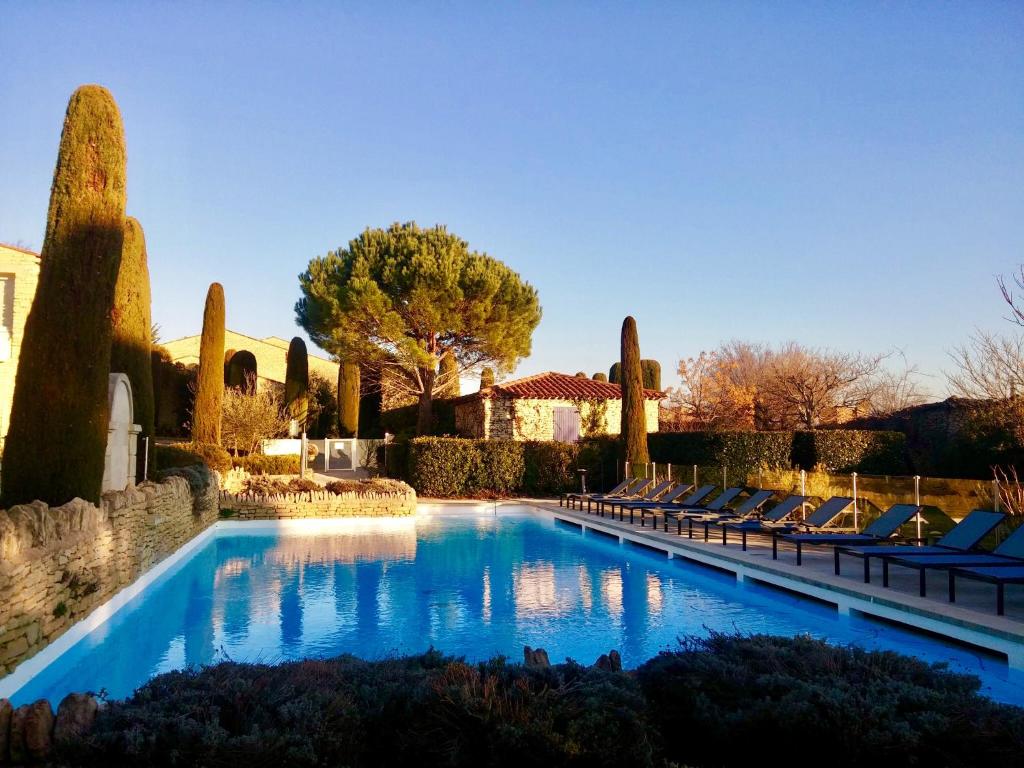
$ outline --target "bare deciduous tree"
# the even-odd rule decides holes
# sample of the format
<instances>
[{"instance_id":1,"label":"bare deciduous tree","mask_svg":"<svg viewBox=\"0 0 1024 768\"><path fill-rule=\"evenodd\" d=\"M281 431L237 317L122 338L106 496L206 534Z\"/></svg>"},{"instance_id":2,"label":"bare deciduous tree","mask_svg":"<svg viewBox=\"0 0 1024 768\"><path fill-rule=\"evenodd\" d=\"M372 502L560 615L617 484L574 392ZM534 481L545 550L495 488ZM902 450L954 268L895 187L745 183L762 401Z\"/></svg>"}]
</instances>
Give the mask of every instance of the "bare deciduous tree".
<instances>
[{"instance_id":1,"label":"bare deciduous tree","mask_svg":"<svg viewBox=\"0 0 1024 768\"><path fill-rule=\"evenodd\" d=\"M996 400L1012 398L1024 393L1024 334L1005 336L978 330L971 337L968 343L954 349L950 355L958 370L947 374L951 393L966 398Z\"/></svg>"},{"instance_id":2,"label":"bare deciduous tree","mask_svg":"<svg viewBox=\"0 0 1024 768\"><path fill-rule=\"evenodd\" d=\"M224 446L232 448L236 454L241 450L250 453L257 452L263 440L282 436L288 433L289 420L283 409L281 394L273 387L257 387L255 373L246 373L247 387L229 387L225 389L222 407L221 439Z\"/></svg>"},{"instance_id":3,"label":"bare deciduous tree","mask_svg":"<svg viewBox=\"0 0 1024 768\"><path fill-rule=\"evenodd\" d=\"M887 416L924 403L928 401L928 396L921 386L918 378L920 374L918 367L909 363L904 354L900 352L903 363L902 370L885 369L876 376L870 401L868 405L872 416Z\"/></svg>"}]
</instances>

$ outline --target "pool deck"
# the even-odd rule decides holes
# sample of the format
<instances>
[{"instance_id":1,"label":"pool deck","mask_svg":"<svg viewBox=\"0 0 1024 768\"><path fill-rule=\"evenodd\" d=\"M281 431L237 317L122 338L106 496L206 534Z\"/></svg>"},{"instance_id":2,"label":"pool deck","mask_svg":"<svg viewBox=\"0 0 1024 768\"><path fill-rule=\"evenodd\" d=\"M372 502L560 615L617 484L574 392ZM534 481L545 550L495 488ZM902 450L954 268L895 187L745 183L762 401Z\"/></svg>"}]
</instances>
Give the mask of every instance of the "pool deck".
<instances>
[{"instance_id":1,"label":"pool deck","mask_svg":"<svg viewBox=\"0 0 1024 768\"><path fill-rule=\"evenodd\" d=\"M721 545L721 529L712 525L710 542L704 542L703 525L694 527L694 539L677 535L671 523L668 533L635 524L564 507L551 500L523 499L518 501L550 513L558 520L581 527L583 535L605 535L617 538L621 544L629 543L665 552L669 558L680 557L735 574L738 581L750 580L778 587L835 605L841 614L852 611L895 622L1004 655L1012 668L1024 669L1024 588L1009 586L1006 590L1005 616L996 615L994 585L963 579L957 580L957 603L949 604L946 571L929 571L926 598L918 596L918 572L894 566L890 567L890 588L881 587L881 562L872 561L872 583L863 583L863 560L843 557L841 576L834 575L833 546L804 547L802 566L796 566L795 546L780 543L778 560L773 560L770 537L749 536L747 552L742 551L739 533L730 533L728 546Z\"/></svg>"}]
</instances>

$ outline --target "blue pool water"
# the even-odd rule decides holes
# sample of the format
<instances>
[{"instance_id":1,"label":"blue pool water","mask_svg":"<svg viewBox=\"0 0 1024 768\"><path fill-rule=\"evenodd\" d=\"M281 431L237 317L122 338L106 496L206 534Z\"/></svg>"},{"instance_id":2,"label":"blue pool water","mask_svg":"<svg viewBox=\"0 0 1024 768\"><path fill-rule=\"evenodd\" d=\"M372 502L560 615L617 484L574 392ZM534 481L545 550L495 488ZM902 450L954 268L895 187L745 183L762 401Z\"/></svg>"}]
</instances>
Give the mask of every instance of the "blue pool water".
<instances>
[{"instance_id":1,"label":"blue pool water","mask_svg":"<svg viewBox=\"0 0 1024 768\"><path fill-rule=\"evenodd\" d=\"M802 633L874 649L893 649L980 675L987 693L1000 700L1024 704L1024 673L1009 671L1004 661L861 617L840 616L834 608L762 586L736 582L732 576L588 533L523 508L499 508L496 514L455 514L380 521L343 521L309 534L258 526L220 531L177 569L170 571L13 695L15 705L44 697L56 704L68 691L105 690L112 697L125 697L156 673L224 660L269 662L352 653L370 659L434 648L473 660L504 654L518 661L524 645L545 647L553 662L569 657L586 664L613 648L620 650L625 666L636 666L660 650L674 647L679 636L717 630L791 635Z\"/></svg>"}]
</instances>

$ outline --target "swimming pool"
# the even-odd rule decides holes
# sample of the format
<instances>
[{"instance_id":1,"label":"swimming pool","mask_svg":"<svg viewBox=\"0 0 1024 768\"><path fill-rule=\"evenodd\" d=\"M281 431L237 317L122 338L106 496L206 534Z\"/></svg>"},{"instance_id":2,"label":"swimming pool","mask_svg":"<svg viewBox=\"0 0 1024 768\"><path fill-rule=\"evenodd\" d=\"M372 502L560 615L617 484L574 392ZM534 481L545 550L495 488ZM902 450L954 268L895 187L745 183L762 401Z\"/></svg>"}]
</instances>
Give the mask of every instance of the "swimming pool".
<instances>
[{"instance_id":1,"label":"swimming pool","mask_svg":"<svg viewBox=\"0 0 1024 768\"><path fill-rule=\"evenodd\" d=\"M841 615L832 607L696 565L581 531L526 506L501 506L490 512L455 512L382 520L349 519L302 525L247 523L221 527L189 557L169 570L11 695L14 705L45 697L56 705L68 691L106 691L111 697L123 698L156 673L226 660L269 662L352 653L368 659L422 651L430 647L475 661L500 653L521 660L523 645L545 648L553 663L569 657L587 665L612 648L620 650L625 667L635 666L676 643L677 637L716 630L792 635L802 633L873 649L896 650L981 676L986 693L998 699L1024 705L1024 673L1009 669L1002 660L857 615Z\"/></svg>"}]
</instances>

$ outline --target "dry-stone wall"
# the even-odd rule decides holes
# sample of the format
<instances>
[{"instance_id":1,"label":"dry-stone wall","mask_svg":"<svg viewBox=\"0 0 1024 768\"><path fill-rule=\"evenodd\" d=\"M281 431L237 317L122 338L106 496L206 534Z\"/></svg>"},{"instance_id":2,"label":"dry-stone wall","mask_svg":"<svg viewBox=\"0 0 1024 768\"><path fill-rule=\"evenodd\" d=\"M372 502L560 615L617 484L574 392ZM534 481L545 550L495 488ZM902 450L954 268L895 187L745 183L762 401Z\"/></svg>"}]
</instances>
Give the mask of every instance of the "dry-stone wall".
<instances>
[{"instance_id":1,"label":"dry-stone wall","mask_svg":"<svg viewBox=\"0 0 1024 768\"><path fill-rule=\"evenodd\" d=\"M186 479L174 476L159 483L146 482L135 487L105 494L99 507L78 499L53 509L41 501L0 511L0 677L12 671L20 662L38 652L75 623L218 519L216 475L193 495Z\"/></svg>"},{"instance_id":2,"label":"dry-stone wall","mask_svg":"<svg viewBox=\"0 0 1024 768\"><path fill-rule=\"evenodd\" d=\"M221 492L220 505L226 517L243 520L260 519L317 518L397 516L415 515L416 511L416 494L411 487L406 486L407 490L386 493L365 491L336 494L328 491L306 491L265 495L261 494Z\"/></svg>"}]
</instances>

